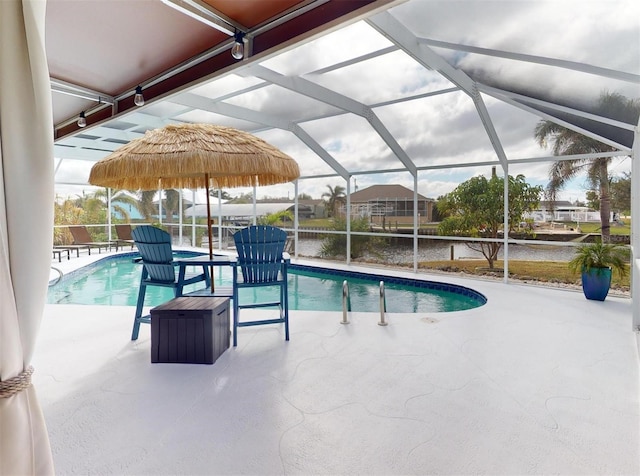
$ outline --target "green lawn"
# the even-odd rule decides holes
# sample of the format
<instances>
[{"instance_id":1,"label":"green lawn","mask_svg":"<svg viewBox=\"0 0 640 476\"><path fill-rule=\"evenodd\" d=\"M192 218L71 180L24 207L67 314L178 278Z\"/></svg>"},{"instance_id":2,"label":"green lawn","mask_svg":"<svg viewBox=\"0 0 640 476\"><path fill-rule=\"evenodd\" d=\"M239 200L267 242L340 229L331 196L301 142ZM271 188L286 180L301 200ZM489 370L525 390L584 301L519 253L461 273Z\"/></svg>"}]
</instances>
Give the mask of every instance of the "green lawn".
<instances>
[{"instance_id":1,"label":"green lawn","mask_svg":"<svg viewBox=\"0 0 640 476\"><path fill-rule=\"evenodd\" d=\"M566 262L546 261L527 261L509 260L509 272L511 277L531 281L574 284L580 284L580 275L571 273ZM420 262L419 267L423 269L432 269L453 272L462 272L475 275L486 274L488 263L484 260L445 260L441 261ZM333 222L331 218L305 220L299 224L302 226L332 228ZM628 291L630 284L629 273L625 278L621 278L616 274L614 274L611 287ZM630 235L630 224L627 219L624 225L611 225L611 235ZM580 223L581 233L600 233L600 223ZM494 263L496 268L501 270L503 266L503 261L499 260ZM566 222L567 228L577 227L577 223ZM430 224L422 227L437 227L437 224Z\"/></svg>"},{"instance_id":2,"label":"green lawn","mask_svg":"<svg viewBox=\"0 0 640 476\"><path fill-rule=\"evenodd\" d=\"M524 280L557 283L580 284L580 275L570 271L566 262L554 261L531 261L509 260L509 273L511 277ZM488 264L486 260L444 260L440 261L419 262L419 268L453 272L462 272L475 275L488 274ZM612 281L612 287L628 291L630 284L630 273L622 279L615 272ZM502 271L503 267L503 260L497 260L494 267Z\"/></svg>"},{"instance_id":3,"label":"green lawn","mask_svg":"<svg viewBox=\"0 0 640 476\"><path fill-rule=\"evenodd\" d=\"M330 218L313 218L315 219L300 220L299 225L302 227L320 227L329 228L329 229L333 227L333 220Z\"/></svg>"},{"instance_id":4,"label":"green lawn","mask_svg":"<svg viewBox=\"0 0 640 476\"><path fill-rule=\"evenodd\" d=\"M630 220L625 220L623 225L619 225L612 223L610 229L611 235L630 235L631 231ZM594 223L591 222L587 223L580 223L579 227L582 233L595 233L599 234L601 231L601 227L600 223ZM574 222L568 222L566 227L573 227L574 229L578 227L578 223Z\"/></svg>"}]
</instances>

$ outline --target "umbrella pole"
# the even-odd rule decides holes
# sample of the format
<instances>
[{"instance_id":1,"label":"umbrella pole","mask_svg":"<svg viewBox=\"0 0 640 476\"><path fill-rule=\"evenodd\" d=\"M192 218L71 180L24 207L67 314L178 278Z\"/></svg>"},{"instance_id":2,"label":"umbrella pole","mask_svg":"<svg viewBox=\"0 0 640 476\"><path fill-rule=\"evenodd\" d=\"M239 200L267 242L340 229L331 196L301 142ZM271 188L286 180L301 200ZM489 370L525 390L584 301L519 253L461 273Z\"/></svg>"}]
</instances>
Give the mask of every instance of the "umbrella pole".
<instances>
[{"instance_id":1,"label":"umbrella pole","mask_svg":"<svg viewBox=\"0 0 640 476\"><path fill-rule=\"evenodd\" d=\"M210 207L209 188L209 176L207 172L205 175L206 205L207 209L207 227L208 237L209 257L211 261L213 258L213 239L211 225ZM214 294L214 269L213 265L210 266L211 288L211 293Z\"/></svg>"}]
</instances>

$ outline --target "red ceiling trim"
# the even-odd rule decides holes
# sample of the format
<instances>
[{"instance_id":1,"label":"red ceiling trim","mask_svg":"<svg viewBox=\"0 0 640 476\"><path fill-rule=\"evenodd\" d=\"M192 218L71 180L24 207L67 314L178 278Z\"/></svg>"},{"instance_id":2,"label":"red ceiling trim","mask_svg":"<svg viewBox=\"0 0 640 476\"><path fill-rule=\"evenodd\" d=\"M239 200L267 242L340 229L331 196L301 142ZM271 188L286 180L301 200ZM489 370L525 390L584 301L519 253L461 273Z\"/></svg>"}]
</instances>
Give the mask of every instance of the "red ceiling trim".
<instances>
[{"instance_id":1,"label":"red ceiling trim","mask_svg":"<svg viewBox=\"0 0 640 476\"><path fill-rule=\"evenodd\" d=\"M312 30L351 14L360 9L375 3L380 3L380 0L331 0L321 6L311 10L253 38L252 51L254 55L265 52ZM231 67L237 63L227 50L142 90L146 101L168 94L188 84L193 83L220 70ZM88 111L86 117L88 126L113 118L112 108L106 108L95 112ZM54 133L55 141L80 130L75 121L64 126L56 127ZM116 101L116 112L121 113L136 107L133 101L133 94Z\"/></svg>"},{"instance_id":2,"label":"red ceiling trim","mask_svg":"<svg viewBox=\"0 0 640 476\"><path fill-rule=\"evenodd\" d=\"M307 32L331 22L344 16L348 15L377 1L378 0L352 0L348 1L340 0L333 0L307 12L261 34L256 36L253 40L253 54L257 54L262 53L268 50Z\"/></svg>"},{"instance_id":3,"label":"red ceiling trim","mask_svg":"<svg viewBox=\"0 0 640 476\"><path fill-rule=\"evenodd\" d=\"M102 121L111 119L113 116L112 111L112 107L107 107L90 113L86 113L86 119L87 127L101 122ZM78 123L74 121L66 125L55 129L54 140L56 140L71 134L76 133L82 129L76 124ZM133 97L131 101L133 104Z\"/></svg>"},{"instance_id":4,"label":"red ceiling trim","mask_svg":"<svg viewBox=\"0 0 640 476\"><path fill-rule=\"evenodd\" d=\"M218 71L235 65L237 62L231 55L229 50L219 54L193 66L162 81L144 90L145 97L146 99L148 90L149 96L151 98L166 94ZM133 107L133 98L129 97L129 102Z\"/></svg>"}]
</instances>

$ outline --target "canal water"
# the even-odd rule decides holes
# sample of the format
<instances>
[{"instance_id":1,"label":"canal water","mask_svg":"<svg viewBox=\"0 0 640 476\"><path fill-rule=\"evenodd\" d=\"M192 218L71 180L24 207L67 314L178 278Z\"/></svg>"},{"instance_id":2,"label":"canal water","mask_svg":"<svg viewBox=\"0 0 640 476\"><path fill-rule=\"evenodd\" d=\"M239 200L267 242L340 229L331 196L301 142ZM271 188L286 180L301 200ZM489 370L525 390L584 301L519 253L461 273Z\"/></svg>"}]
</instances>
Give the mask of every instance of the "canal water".
<instances>
[{"instance_id":1,"label":"canal water","mask_svg":"<svg viewBox=\"0 0 640 476\"><path fill-rule=\"evenodd\" d=\"M454 259L484 259L481 253L473 250L463 243L438 240L420 240L418 251L418 261L428 261L447 260L451 259L452 246ZM574 256L575 248L571 246L537 245L528 245L509 245L509 258L513 260L544 261L569 261ZM365 257L390 264L413 264L413 246L395 245L389 245L378 251L379 255L370 254ZM303 239L298 241L298 254L302 257L319 257L322 241L317 239ZM504 249L500 250L499 259L503 259Z\"/></svg>"}]
</instances>

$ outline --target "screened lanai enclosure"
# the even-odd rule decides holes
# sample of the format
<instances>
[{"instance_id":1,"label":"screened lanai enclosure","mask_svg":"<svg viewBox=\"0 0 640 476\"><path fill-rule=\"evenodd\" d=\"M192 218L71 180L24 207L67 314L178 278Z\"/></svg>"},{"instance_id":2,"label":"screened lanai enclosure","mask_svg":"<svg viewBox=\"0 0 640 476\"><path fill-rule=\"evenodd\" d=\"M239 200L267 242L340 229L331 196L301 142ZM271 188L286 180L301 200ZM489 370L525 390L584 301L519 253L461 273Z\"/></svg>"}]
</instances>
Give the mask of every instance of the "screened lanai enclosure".
<instances>
[{"instance_id":1,"label":"screened lanai enclosure","mask_svg":"<svg viewBox=\"0 0 640 476\"><path fill-rule=\"evenodd\" d=\"M142 47L154 37L141 35L137 49L117 52L92 40L90 30L83 32L95 49L85 57L94 71L70 70L60 30L47 29L54 106L56 189L59 197L88 190L87 180L92 164L148 130L174 123L212 123L251 132L293 157L300 166L300 179L284 185L225 191L233 195L251 192L253 199L290 197L294 212L310 209L299 197L320 199L329 187L341 187L346 192L341 209L345 218L363 215L382 230L351 230L351 219L346 219L344 261L352 262L352 237L373 235L392 240L396 245L387 261L418 269L424 249L440 247L443 259L472 253L461 245L470 239L426 232L426 206L473 176L524 176L528 183L546 187L551 164L566 160L608 158L610 174L631 173L633 198L637 196L640 172L635 163L638 152L638 115L622 109L603 107L602 98L611 93L636 102L640 95L640 6L633 1L608 2L363 1L357 2L323 1L285 2L289 7L243 23L241 12L225 12L226 2L168 1L164 2L124 2L131 10L121 12L121 28L113 35L126 37L131 16L143 3L147 20L161 23L171 15L201 34L201 43L193 46L190 57L167 68L157 58L162 45ZM602 143L607 151L555 156L551 143L541 145L533 134L540 121L551 121ZM400 186L410 191L410 207L403 196L403 215L410 209L413 215L405 224L394 221L392 209L383 222L380 207L358 207L351 195L382 184ZM504 280L508 281L509 258L529 245L517 232L475 241L499 241L504 259ZM196 214L180 213L167 225L175 228L181 242L196 244ZM214 199L211 207L219 237L246 221L222 216L222 206ZM583 200L588 178L585 173L568 182L563 198L572 202ZM633 283L638 286L636 252L640 249L637 201L632 199ZM50 1L48 14L53 20L64 14L71 21L91 7L84 5L72 12L66 2ZM305 253L304 240L308 233L297 218L285 227L296 244L295 253ZM566 255L571 246L544 237L539 229L536 245L557 248ZM184 198L202 205L205 201L201 191L183 190ZM126 77L115 82L108 66L121 65ZM506 197L503 230L513 230ZM155 64L154 74L135 73L137 66ZM640 305L635 305L634 329L640 325ZM387 207L394 197L373 197ZM209 48L202 34L212 34ZM182 29L177 39L191 36ZM136 91L145 99L133 102ZM79 114L87 125L78 125Z\"/></svg>"},{"instance_id":2,"label":"screened lanai enclosure","mask_svg":"<svg viewBox=\"0 0 640 476\"><path fill-rule=\"evenodd\" d=\"M222 226L222 203L213 201L210 214L219 216L218 236L256 217L259 197L292 204L295 218L284 227L292 238L296 255L315 256L301 223L321 213L346 227L324 232L342 239L343 268L358 258L353 251L363 236L387 239L385 260L418 271L425 252L442 244L452 260L469 252L468 243L500 243L506 284L509 267L524 249L571 248L575 243L556 244L551 238L556 229L536 229L536 243L523 239L510 216L508 176L544 189L551 169L575 159L607 163L598 175L630 178L630 215L616 218L631 222L631 302L617 298L605 314L631 313L636 340L640 329L640 292L639 129L637 107L640 96L640 1L630 1L230 0L2 0L0 12L0 474L53 474L53 456L44 417L31 378L39 328L44 316L51 257L54 184L58 199L103 192L109 206L127 191L96 189L87 184L92 164L146 132L169 124L204 123L229 126L254 134L291 156L299 164L300 178L283 185L218 191L218 197L252 194L252 213ZM503 465L532 448L539 453L518 471L544 471L548 440L554 440L556 466L550 471L606 472L607 465L574 464L581 454L622 455L631 460L638 429L617 433L624 422L633 420L637 387L626 381L610 387L608 377L637 382L637 373L625 373L637 356L635 345L618 356L619 367L610 366L621 344L631 343L628 334L607 340L607 326L587 324L586 334L553 320L531 342L551 342L557 351L580 344L569 360L557 360L558 354L536 346L544 362L515 360L510 374L502 364L515 353L528 354L512 331L528 334L536 327L539 309L515 326L511 310L542 300L531 288L505 286L511 290L490 302L510 319L494 321L482 331L502 337L498 351L474 333L489 320L461 319L459 347L482 340L488 352L478 354L467 382L487 385L452 385L459 399L462 387L479 388L456 407L442 399L443 410L475 406L489 424L458 427L468 445L447 447L477 450L481 460L508 440L488 437L489 446L476 445L467 435L486 440L485 427L522 440ZM163 430L162 444L149 446L149 422L166 418L164 405L148 405L147 395L169 399L173 393L121 391L123 378L112 388L104 378L113 368L97 362L95 378L85 378L82 344L93 354L95 339L69 339L82 323L92 322L88 311L66 329L55 316L45 321L63 338L53 337L51 356L63 362L40 380L68 386L51 392L72 406L53 404L78 447L56 434L58 446L86 450L88 463L98 454L129 457L120 432L111 446L74 417L88 412L106 418L95 431L113 426L115 414L145 433L127 449L154 448L173 459L173 448L204 449L176 432L177 447ZM420 204L432 204L470 180L493 176L503 179L501 236L473 238L452 233L431 234ZM381 229L373 230L369 214L361 217L366 226L355 225L351 194L384 185L407 190L413 207L403 198L382 193L370 197L372 210L389 212ZM172 211L165 226L193 246L203 227L196 215ZM558 198L578 206L592 190L593 175L578 173L567 178ZM552 375L566 381L572 398L564 411L570 422L580 420L582 430L563 434L547 403L567 397ZM535 136L539 124L558 125L574 133L574 143L590 139L593 149L567 147ZM104 411L92 411L105 400L93 391L144 398L137 404L121 404ZM189 392L198 400L188 404L195 422L199 409L227 408L209 404L201 391ZM389 223L398 202L414 213L409 223ZM283 471L282 432L274 440L276 471ZM181 407L169 426L191 429L179 400L171 399ZM199 206L206 202L200 190L182 190L180 196ZM158 189L158 221L174 194ZM501 416L508 400L516 418L508 428L500 425ZM407 397L387 399L405 405L388 420L406 421ZM385 438L351 455L355 459L396 439ZM423 360L450 374L448 359L432 360L433 352ZM500 387L499 404L486 406L488 388ZM112 361L123 366L130 362L118 343ZM283 431L282 411L276 410L269 430ZM90 223L109 232L117 216L105 213L106 223ZM574 295L557 312L576 315ZM515 399L505 380L515 380L523 400ZM497 380L476 363L480 358L496 369ZM319 206L329 190L340 206ZM544 419L531 412L531 397L538 398ZM435 435L421 433L409 453ZM305 445L290 468L299 473L300 455L315 445ZM263 443L266 435L258 425L253 448ZM210 452L208 447L194 458L178 458L172 462L180 465ZM339 387L351 389L361 375L355 375ZM402 432L399 445L415 426L395 427ZM78 469L82 452L72 454L71 467ZM251 444L245 430L231 437ZM451 421L444 419L441 433L452 433ZM150 379L131 376L150 391ZM246 393L267 400L253 385ZM75 405L83 392L89 399L86 406ZM303 345L300 360L309 361L308 347ZM456 343L440 331L448 349ZM120 412L125 407L137 413L130 418ZM91 327L92 335L103 337L100 327ZM566 379L561 369L583 380ZM584 382L597 393L582 393ZM229 452L237 463L245 454ZM521 426L536 419L545 425ZM586 371L600 367L595 379ZM292 419L286 432L301 424ZM611 471L625 472L632 462ZM159 410L157 419L145 411ZM509 433L517 425L524 433Z\"/></svg>"}]
</instances>

